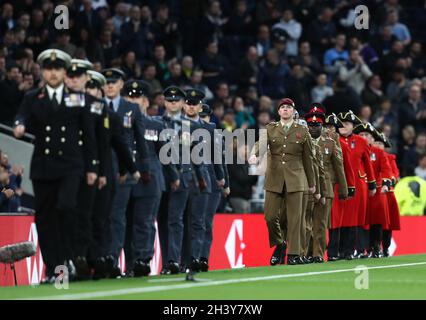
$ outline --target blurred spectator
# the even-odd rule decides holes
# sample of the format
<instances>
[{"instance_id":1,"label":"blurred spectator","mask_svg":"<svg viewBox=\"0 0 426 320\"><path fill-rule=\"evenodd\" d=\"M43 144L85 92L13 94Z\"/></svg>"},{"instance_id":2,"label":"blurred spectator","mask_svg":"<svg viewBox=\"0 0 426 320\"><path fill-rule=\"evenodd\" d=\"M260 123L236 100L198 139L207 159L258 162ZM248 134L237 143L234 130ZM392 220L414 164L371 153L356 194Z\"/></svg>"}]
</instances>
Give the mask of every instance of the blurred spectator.
<instances>
[{"instance_id":1,"label":"blurred spectator","mask_svg":"<svg viewBox=\"0 0 426 320\"><path fill-rule=\"evenodd\" d=\"M67 53L72 57L75 55L77 47L72 42L71 44L71 39L70 35L68 31L64 30L65 31L58 31L57 35L56 36L56 42L49 46L53 49L58 49L63 51Z\"/></svg>"},{"instance_id":2,"label":"blurred spectator","mask_svg":"<svg viewBox=\"0 0 426 320\"><path fill-rule=\"evenodd\" d=\"M228 18L223 17L222 14L221 5L220 1L215 0L211 0L208 4L205 14L201 20L199 27L199 35L200 33L199 43L201 46L201 48L206 46L207 44L204 38L209 37L215 41L219 41L223 36L223 28L224 24L228 21Z\"/></svg>"},{"instance_id":3,"label":"blurred spectator","mask_svg":"<svg viewBox=\"0 0 426 320\"><path fill-rule=\"evenodd\" d=\"M165 87L173 85L179 86L183 86L185 84L186 80L182 73L182 66L177 62L173 61L169 63L170 76L164 83Z\"/></svg>"},{"instance_id":4,"label":"blurred spectator","mask_svg":"<svg viewBox=\"0 0 426 320\"><path fill-rule=\"evenodd\" d=\"M420 154L418 161L418 165L415 169L415 175L425 180L426 180L426 154L422 154L421 156Z\"/></svg>"},{"instance_id":5,"label":"blurred spectator","mask_svg":"<svg viewBox=\"0 0 426 320\"><path fill-rule=\"evenodd\" d=\"M416 41L411 44L408 57L410 66L410 76L413 77L418 77L420 78L426 75L426 59L424 51L423 53L422 43Z\"/></svg>"},{"instance_id":6,"label":"blurred spectator","mask_svg":"<svg viewBox=\"0 0 426 320\"><path fill-rule=\"evenodd\" d=\"M160 82L157 78L157 71L156 66L155 64L151 62L146 62L143 68L143 80L150 84L152 93L153 92L158 92L163 90L162 86Z\"/></svg>"},{"instance_id":7,"label":"blurred spectator","mask_svg":"<svg viewBox=\"0 0 426 320\"><path fill-rule=\"evenodd\" d=\"M345 81L348 85L354 89L357 94L360 94L364 88L365 82L372 74L371 70L360 55L358 49L350 49L349 61L345 64L341 65L339 71L339 76L341 80Z\"/></svg>"},{"instance_id":8,"label":"blurred spectator","mask_svg":"<svg viewBox=\"0 0 426 320\"><path fill-rule=\"evenodd\" d=\"M242 91L246 90L249 86L257 86L257 80L259 71L258 62L258 57L256 47L250 46L247 50L246 56L241 62L236 72L236 82L240 90Z\"/></svg>"},{"instance_id":9,"label":"blurred spectator","mask_svg":"<svg viewBox=\"0 0 426 320\"><path fill-rule=\"evenodd\" d=\"M362 58L371 70L375 71L377 68L378 62L379 60L378 55L374 49L372 48L368 42L364 42L361 37L354 35L349 40L349 44L351 49L357 49Z\"/></svg>"},{"instance_id":10,"label":"blurred spectator","mask_svg":"<svg viewBox=\"0 0 426 320\"><path fill-rule=\"evenodd\" d=\"M287 95L292 97L299 111L307 112L309 108L308 106L310 101L310 93L311 89L315 83L315 79L313 75L308 68L301 68L303 67L295 62L291 67L291 72L286 84L287 90Z\"/></svg>"},{"instance_id":11,"label":"blurred spectator","mask_svg":"<svg viewBox=\"0 0 426 320\"><path fill-rule=\"evenodd\" d=\"M308 27L306 34L306 39L311 43L313 52L319 59L323 54L333 43L337 33L335 24L332 20L333 14L333 10L329 7L324 7L321 11L319 17L312 22Z\"/></svg>"},{"instance_id":12,"label":"blurred spectator","mask_svg":"<svg viewBox=\"0 0 426 320\"><path fill-rule=\"evenodd\" d=\"M0 104L0 122L5 124L11 126L12 124L18 108L24 95L24 92L32 88L32 84L29 79L23 80L21 71L15 62L10 62L6 68L6 76L4 80L0 82L0 97L1 95Z\"/></svg>"},{"instance_id":13,"label":"blurred spectator","mask_svg":"<svg viewBox=\"0 0 426 320\"><path fill-rule=\"evenodd\" d=\"M273 25L272 30L279 29L283 30L287 33L288 37L286 45L286 56L297 56L298 52L298 41L301 36L302 32L302 28L301 24L294 19L294 15L292 9L287 8L283 12L282 18L279 23Z\"/></svg>"},{"instance_id":14,"label":"blurred spectator","mask_svg":"<svg viewBox=\"0 0 426 320\"><path fill-rule=\"evenodd\" d=\"M145 59L147 55L150 50L150 44L148 38L148 31L147 27L143 25L141 18L141 8L137 5L133 5L130 10L130 20L122 24L121 30L120 43L120 52L123 53L130 50L134 52L138 61Z\"/></svg>"},{"instance_id":15,"label":"blurred spectator","mask_svg":"<svg viewBox=\"0 0 426 320\"><path fill-rule=\"evenodd\" d=\"M261 95L266 95L274 99L279 99L287 94L285 85L289 76L290 72L289 67L285 64L281 62L279 58L278 53L275 49L268 50L265 64L261 67L259 75L259 91Z\"/></svg>"},{"instance_id":16,"label":"blurred spectator","mask_svg":"<svg viewBox=\"0 0 426 320\"><path fill-rule=\"evenodd\" d=\"M393 102L398 103L403 101L407 96L410 85L410 81L406 78L406 74L404 69L400 67L394 67L392 74L392 80L387 87L386 92L387 97Z\"/></svg>"},{"instance_id":17,"label":"blurred spectator","mask_svg":"<svg viewBox=\"0 0 426 320\"><path fill-rule=\"evenodd\" d=\"M4 2L1 9L0 28L0 32L4 32L8 30L10 30L14 28L16 24L15 20L13 19L14 15L14 12L12 4L8 2Z\"/></svg>"},{"instance_id":18,"label":"blurred spectator","mask_svg":"<svg viewBox=\"0 0 426 320\"><path fill-rule=\"evenodd\" d=\"M105 29L101 32L99 40L102 52L102 56L101 54L102 60L100 60L104 68L111 67L111 61L115 60L113 59L118 56L118 51L117 44L113 39L112 31Z\"/></svg>"},{"instance_id":19,"label":"blurred spectator","mask_svg":"<svg viewBox=\"0 0 426 320\"><path fill-rule=\"evenodd\" d=\"M223 115L223 119L221 123L221 127L225 130L232 132L236 129L237 129L237 127L235 119L235 113L233 109L226 109Z\"/></svg>"},{"instance_id":20,"label":"blurred spectator","mask_svg":"<svg viewBox=\"0 0 426 320\"><path fill-rule=\"evenodd\" d=\"M393 44L395 40L397 40L396 36L392 34L392 28L389 26L384 26L379 32L379 33L372 36L371 43L372 46L377 53L379 57L379 59L386 55L390 52L392 46L392 42Z\"/></svg>"},{"instance_id":21,"label":"blurred spectator","mask_svg":"<svg viewBox=\"0 0 426 320\"><path fill-rule=\"evenodd\" d=\"M219 53L219 49L217 41L212 41L207 44L204 54L200 57L200 67L204 73L204 80L206 84L210 87L214 87L218 82L225 79L228 73L228 68L230 67L226 58Z\"/></svg>"},{"instance_id":22,"label":"blurred spectator","mask_svg":"<svg viewBox=\"0 0 426 320\"><path fill-rule=\"evenodd\" d=\"M178 26L177 22L170 18L169 12L169 8L166 4L162 4L158 6L155 18L151 25L151 31L156 41L165 45L167 53L171 56L176 56L176 51L177 43L179 40Z\"/></svg>"},{"instance_id":23,"label":"blurred spectator","mask_svg":"<svg viewBox=\"0 0 426 320\"><path fill-rule=\"evenodd\" d=\"M258 27L257 38L256 47L259 57L261 57L265 56L267 51L271 48L270 35L270 31L268 26L266 25L261 25Z\"/></svg>"},{"instance_id":24,"label":"blurred spectator","mask_svg":"<svg viewBox=\"0 0 426 320\"><path fill-rule=\"evenodd\" d=\"M358 116L362 122L369 123L371 122L372 115L372 111L370 106L368 105L362 105L359 112Z\"/></svg>"},{"instance_id":25,"label":"blurred spectator","mask_svg":"<svg viewBox=\"0 0 426 320\"><path fill-rule=\"evenodd\" d=\"M225 34L236 37L240 39L247 39L251 32L252 31L253 19L251 15L248 10L246 0L236 0L235 3L235 8L224 27Z\"/></svg>"},{"instance_id":26,"label":"blurred spectator","mask_svg":"<svg viewBox=\"0 0 426 320\"><path fill-rule=\"evenodd\" d=\"M317 85L311 90L311 101L314 102L323 102L326 97L334 95L333 94L333 89L329 86L327 86L327 76L324 74L319 74L317 77L316 81Z\"/></svg>"},{"instance_id":27,"label":"blurred spectator","mask_svg":"<svg viewBox=\"0 0 426 320\"><path fill-rule=\"evenodd\" d=\"M82 8L83 10L77 13L75 20L75 26L77 30L81 28L86 28L93 31L95 35L99 35L100 30L102 21L100 15L99 16L100 11L93 8L92 4L93 0L81 0Z\"/></svg>"},{"instance_id":28,"label":"blurred spectator","mask_svg":"<svg viewBox=\"0 0 426 320\"><path fill-rule=\"evenodd\" d=\"M134 52L132 51L128 51L124 56L122 60L121 69L122 70L126 73L126 75L129 79L134 78L140 78L142 72L141 69L140 65L136 60L136 56Z\"/></svg>"},{"instance_id":29,"label":"blurred spectator","mask_svg":"<svg viewBox=\"0 0 426 320\"><path fill-rule=\"evenodd\" d=\"M203 92L205 96L204 100L208 101L214 98L213 94L209 88L209 87L205 85L202 83L203 79L203 71L199 69L196 69L192 72L190 80L189 85L192 88L197 89Z\"/></svg>"},{"instance_id":30,"label":"blurred spectator","mask_svg":"<svg viewBox=\"0 0 426 320\"><path fill-rule=\"evenodd\" d=\"M392 10L388 12L387 19L387 23L392 29L392 34L394 34L397 38L399 40L405 45L408 45L411 41L411 36L410 32L405 24L399 22L399 16L397 11L396 10Z\"/></svg>"},{"instance_id":31,"label":"blurred spectator","mask_svg":"<svg viewBox=\"0 0 426 320\"><path fill-rule=\"evenodd\" d=\"M386 125L389 125L391 128L391 136L396 137L399 132L399 125L397 113L392 109L392 105L390 99L384 99L381 103L379 109L375 112L373 111L373 118L372 116L373 125L377 128L382 128Z\"/></svg>"},{"instance_id":32,"label":"blurred spectator","mask_svg":"<svg viewBox=\"0 0 426 320\"><path fill-rule=\"evenodd\" d=\"M401 129L407 125L411 125L415 127L417 131L426 131L426 103L421 100L421 87L417 85L411 85L408 92L408 99L403 102L399 107L399 122Z\"/></svg>"},{"instance_id":33,"label":"blurred spectator","mask_svg":"<svg viewBox=\"0 0 426 320\"><path fill-rule=\"evenodd\" d=\"M163 84L165 80L167 80L170 76L166 59L166 52L165 48L163 44L156 44L154 48L154 59L156 70L156 76L159 81Z\"/></svg>"},{"instance_id":34,"label":"blurred spectator","mask_svg":"<svg viewBox=\"0 0 426 320\"><path fill-rule=\"evenodd\" d=\"M325 70L330 77L334 79L335 75L339 72L341 66L345 64L349 59L349 55L347 50L345 50L346 40L346 36L343 34L339 34L335 39L335 44L334 48L329 49L325 52L323 61Z\"/></svg>"},{"instance_id":35,"label":"blurred spectator","mask_svg":"<svg viewBox=\"0 0 426 320\"><path fill-rule=\"evenodd\" d=\"M182 73L185 79L185 82L189 82L191 78L194 67L194 65L193 58L190 56L184 56L182 59L182 65L181 63L182 69Z\"/></svg>"},{"instance_id":36,"label":"blurred spectator","mask_svg":"<svg viewBox=\"0 0 426 320\"><path fill-rule=\"evenodd\" d=\"M232 106L232 97L230 96L230 92L228 83L224 82L219 82L216 87L215 94L215 100L219 101L223 104L225 108L231 108Z\"/></svg>"},{"instance_id":37,"label":"blurred spectator","mask_svg":"<svg viewBox=\"0 0 426 320\"><path fill-rule=\"evenodd\" d=\"M311 54L310 43L306 41L304 41L300 43L298 54L299 53L296 59L296 62L306 68L309 68L312 73L316 74L321 73L323 68L322 67L317 57Z\"/></svg>"},{"instance_id":38,"label":"blurred spectator","mask_svg":"<svg viewBox=\"0 0 426 320\"><path fill-rule=\"evenodd\" d=\"M112 18L116 35L120 36L121 32L121 27L124 23L128 21L128 4L127 4L123 2L118 2L115 6L115 13L113 17Z\"/></svg>"},{"instance_id":39,"label":"blurred spectator","mask_svg":"<svg viewBox=\"0 0 426 320\"><path fill-rule=\"evenodd\" d=\"M82 28L79 32L79 38L76 42L76 45L81 48L83 48L86 54L87 55L83 58L87 58L90 61L100 61L104 63L105 59L103 55L103 51L100 44L94 36L92 31L89 30L91 29Z\"/></svg>"},{"instance_id":40,"label":"blurred spectator","mask_svg":"<svg viewBox=\"0 0 426 320\"><path fill-rule=\"evenodd\" d=\"M278 21L280 17L280 10L279 1L277 0L259 0L257 5L255 19L256 17L256 22L259 24L265 24L270 25Z\"/></svg>"},{"instance_id":41,"label":"blurred spectator","mask_svg":"<svg viewBox=\"0 0 426 320\"><path fill-rule=\"evenodd\" d=\"M380 105L385 97L383 92L381 89L381 84L382 86L381 80L379 75L372 75L367 79L366 84L361 94L361 98L362 102L371 106L372 108L373 113L374 113L380 110L379 109Z\"/></svg>"},{"instance_id":42,"label":"blurred spectator","mask_svg":"<svg viewBox=\"0 0 426 320\"><path fill-rule=\"evenodd\" d=\"M348 87L346 83L340 80L335 80L333 88L334 94L326 98L323 103L327 108L327 112L333 112L337 114L341 112L347 112L349 107L355 114L358 114L359 109L361 106L361 101L359 97L354 90L350 87Z\"/></svg>"},{"instance_id":43,"label":"blurred spectator","mask_svg":"<svg viewBox=\"0 0 426 320\"><path fill-rule=\"evenodd\" d=\"M225 127L223 127L221 122L224 116L224 112L225 110L223 102L220 101L220 100L216 100L211 103L212 110L213 112L210 119L211 122L216 124L216 126L218 129L222 129Z\"/></svg>"},{"instance_id":44,"label":"blurred spectator","mask_svg":"<svg viewBox=\"0 0 426 320\"><path fill-rule=\"evenodd\" d=\"M232 106L235 113L235 117L236 127L244 130L249 128L255 125L255 120L251 114L245 109L244 103L242 98L237 96L233 99Z\"/></svg>"},{"instance_id":45,"label":"blurred spectator","mask_svg":"<svg viewBox=\"0 0 426 320\"><path fill-rule=\"evenodd\" d=\"M402 165L401 176L410 176L414 175L414 171L418 164L421 155L426 153L426 133L421 133L417 135L415 141L415 145L410 147L404 152L402 160Z\"/></svg>"},{"instance_id":46,"label":"blurred spectator","mask_svg":"<svg viewBox=\"0 0 426 320\"><path fill-rule=\"evenodd\" d=\"M404 50L404 47L401 41L396 40L392 42L391 49L383 58L381 62L380 70L382 78L387 79L389 79L389 76L394 69L397 65L397 61L401 59L405 59L407 56ZM389 83L385 82L385 86ZM406 71L401 68L404 72Z\"/></svg>"},{"instance_id":47,"label":"blurred spectator","mask_svg":"<svg viewBox=\"0 0 426 320\"><path fill-rule=\"evenodd\" d=\"M233 164L228 164L229 177L231 193L229 196L229 201L233 209L233 213L248 213L250 209L250 200L252 196L253 188L257 181L257 176L253 175L249 175L249 166L247 160L247 145L242 145L238 146L234 141L234 155Z\"/></svg>"}]
</instances>

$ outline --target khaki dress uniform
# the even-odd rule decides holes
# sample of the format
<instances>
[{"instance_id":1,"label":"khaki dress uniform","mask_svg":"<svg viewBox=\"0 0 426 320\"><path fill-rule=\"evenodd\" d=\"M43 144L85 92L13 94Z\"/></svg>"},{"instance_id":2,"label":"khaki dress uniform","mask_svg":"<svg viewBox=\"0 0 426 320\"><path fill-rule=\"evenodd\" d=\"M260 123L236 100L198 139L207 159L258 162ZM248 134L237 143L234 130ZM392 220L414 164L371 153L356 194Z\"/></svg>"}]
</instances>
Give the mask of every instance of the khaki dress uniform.
<instances>
[{"instance_id":1,"label":"khaki dress uniform","mask_svg":"<svg viewBox=\"0 0 426 320\"><path fill-rule=\"evenodd\" d=\"M313 166L311 137L307 128L294 122L287 129L279 122L272 122L267 127L267 135L261 135L259 140L255 145L252 153L258 157L267 152L267 167L265 177L265 207L264 214L268 229L270 246L281 245L287 238L288 244L288 254L298 256L301 251L301 226L303 195L309 188L315 186L315 176ZM284 229L287 229L287 237L285 236Z\"/></svg>"}]
</instances>

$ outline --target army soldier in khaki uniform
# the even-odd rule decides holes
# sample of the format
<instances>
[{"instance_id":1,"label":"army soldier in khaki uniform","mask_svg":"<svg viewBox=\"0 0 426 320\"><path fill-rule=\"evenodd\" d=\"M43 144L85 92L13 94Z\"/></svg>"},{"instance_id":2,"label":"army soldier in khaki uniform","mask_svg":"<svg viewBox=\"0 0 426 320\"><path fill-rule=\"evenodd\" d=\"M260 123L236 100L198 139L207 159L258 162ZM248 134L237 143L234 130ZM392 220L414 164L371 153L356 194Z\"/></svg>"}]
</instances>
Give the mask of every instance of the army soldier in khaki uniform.
<instances>
[{"instance_id":1,"label":"army soldier in khaki uniform","mask_svg":"<svg viewBox=\"0 0 426 320\"><path fill-rule=\"evenodd\" d=\"M307 195L307 202L305 207L305 211L303 215L304 221L302 221L302 241L302 258L305 263L319 262L313 258L313 246L316 236L313 223L318 211L323 210L325 203L325 199L324 194L326 187L325 175L323 163L323 156L322 151L319 145L319 139L321 132L321 124L324 120L323 115L308 113L305 117L312 139L313 148L314 170L316 182L316 191L314 195Z\"/></svg>"},{"instance_id":2,"label":"army soldier in khaki uniform","mask_svg":"<svg viewBox=\"0 0 426 320\"><path fill-rule=\"evenodd\" d=\"M288 240L288 264L299 264L303 263L300 257L301 247L300 234L302 211L303 194L307 189L312 195L315 191L315 178L313 170L312 151L312 144L310 135L306 127L296 124L293 119L295 108L294 102L288 98L280 100L278 107L278 113L281 119L277 122L273 122L267 125L267 135L260 135L259 141L255 145L249 160L249 164L257 164L259 156L267 152L267 168L265 178L265 219L268 226L270 247L276 246L270 261L272 266L284 262L282 258L286 248L286 240ZM287 238L282 234L287 227Z\"/></svg>"}]
</instances>

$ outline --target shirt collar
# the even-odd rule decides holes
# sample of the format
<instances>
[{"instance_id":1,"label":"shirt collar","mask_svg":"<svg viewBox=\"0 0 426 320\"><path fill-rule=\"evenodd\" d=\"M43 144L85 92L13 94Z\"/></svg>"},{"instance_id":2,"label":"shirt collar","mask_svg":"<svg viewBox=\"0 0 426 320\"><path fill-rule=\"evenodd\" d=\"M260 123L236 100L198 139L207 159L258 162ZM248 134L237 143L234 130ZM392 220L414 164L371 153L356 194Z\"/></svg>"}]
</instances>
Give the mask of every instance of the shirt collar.
<instances>
[{"instance_id":1,"label":"shirt collar","mask_svg":"<svg viewBox=\"0 0 426 320\"><path fill-rule=\"evenodd\" d=\"M113 104L113 108L115 112L118 110L119 105L121 96L119 95L112 99L108 99L110 98L105 97L105 99L108 105L109 105L111 101Z\"/></svg>"},{"instance_id":2,"label":"shirt collar","mask_svg":"<svg viewBox=\"0 0 426 320\"><path fill-rule=\"evenodd\" d=\"M288 129L289 128L293 125L294 121L294 120L289 121L291 122L285 123L281 120L280 121L280 122L283 128L285 125Z\"/></svg>"},{"instance_id":3,"label":"shirt collar","mask_svg":"<svg viewBox=\"0 0 426 320\"><path fill-rule=\"evenodd\" d=\"M46 84L46 88L50 99L51 99L55 91L56 93L56 97L58 101L61 101L62 97L62 93L64 88L64 84L62 82L62 84L55 88L53 88L50 86Z\"/></svg>"}]
</instances>

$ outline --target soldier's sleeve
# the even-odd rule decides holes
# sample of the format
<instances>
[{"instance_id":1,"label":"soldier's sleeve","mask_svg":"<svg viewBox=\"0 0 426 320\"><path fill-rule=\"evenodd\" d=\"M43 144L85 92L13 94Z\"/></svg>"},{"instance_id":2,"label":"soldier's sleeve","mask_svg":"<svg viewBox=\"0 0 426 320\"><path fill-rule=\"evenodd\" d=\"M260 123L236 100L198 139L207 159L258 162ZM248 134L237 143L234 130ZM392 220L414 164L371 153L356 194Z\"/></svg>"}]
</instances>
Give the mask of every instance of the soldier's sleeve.
<instances>
[{"instance_id":1,"label":"soldier's sleeve","mask_svg":"<svg viewBox=\"0 0 426 320\"><path fill-rule=\"evenodd\" d=\"M91 172L98 173L98 148L96 139L95 126L95 120L93 116L90 112L90 107L84 107L81 113L81 128L83 132L83 146L84 154L86 165L86 172Z\"/></svg>"},{"instance_id":2,"label":"soldier's sleeve","mask_svg":"<svg viewBox=\"0 0 426 320\"><path fill-rule=\"evenodd\" d=\"M338 147L335 141L331 140L333 143L332 153L331 158L332 167L334 171L339 190L339 194L344 196L347 197L348 191L348 187L347 182L345 176L345 169L344 171L342 152Z\"/></svg>"},{"instance_id":3,"label":"soldier's sleeve","mask_svg":"<svg viewBox=\"0 0 426 320\"><path fill-rule=\"evenodd\" d=\"M266 129L266 131L262 130L259 134L259 139L254 145L251 151L251 154L249 155L256 155L256 157L263 157L267 150L268 138L268 133ZM269 124L267 128L272 125L273 124Z\"/></svg>"},{"instance_id":4,"label":"soldier's sleeve","mask_svg":"<svg viewBox=\"0 0 426 320\"><path fill-rule=\"evenodd\" d=\"M219 134L214 131L212 132L211 151L211 158L216 178L219 181L223 179L225 179L225 174L224 170L223 163L224 160L222 158L222 163L220 164L215 163L214 159L215 159L214 155L218 154L222 155L224 151L224 146L223 139L222 135Z\"/></svg>"},{"instance_id":5,"label":"soldier's sleeve","mask_svg":"<svg viewBox=\"0 0 426 320\"><path fill-rule=\"evenodd\" d=\"M137 168L132 156L131 150L124 133L124 128L120 125L115 125L112 123L114 120L111 116L110 143L112 148L115 152L117 156L119 165L119 171L120 175L124 175L127 171L132 174L136 172Z\"/></svg>"},{"instance_id":6,"label":"soldier's sleeve","mask_svg":"<svg viewBox=\"0 0 426 320\"><path fill-rule=\"evenodd\" d=\"M325 195L326 191L326 183L325 170L323 162L323 155L321 151L319 153L318 151L319 159L318 169L319 173L319 179L320 193L323 197Z\"/></svg>"},{"instance_id":7,"label":"soldier's sleeve","mask_svg":"<svg viewBox=\"0 0 426 320\"><path fill-rule=\"evenodd\" d=\"M17 114L15 117L14 126L22 125L27 126L29 121L31 120L31 111L30 106L31 102L34 98L34 95L31 93L26 93L22 101Z\"/></svg>"},{"instance_id":8,"label":"soldier's sleeve","mask_svg":"<svg viewBox=\"0 0 426 320\"><path fill-rule=\"evenodd\" d=\"M106 105L102 101L103 107L102 114L97 118L96 133L96 138L98 146L99 164L99 176L106 176L107 172L106 163L107 163L106 158L107 160L109 156L108 138L110 127L109 118Z\"/></svg>"},{"instance_id":9,"label":"soldier's sleeve","mask_svg":"<svg viewBox=\"0 0 426 320\"><path fill-rule=\"evenodd\" d=\"M141 161L141 168L143 172L146 172L150 170L149 166L148 157L149 159L148 146L144 137L145 131L145 130L142 118L142 114L138 107L136 105L134 109L135 117L133 128L135 135L136 145Z\"/></svg>"},{"instance_id":10,"label":"soldier's sleeve","mask_svg":"<svg viewBox=\"0 0 426 320\"><path fill-rule=\"evenodd\" d=\"M310 135L306 128L305 140L303 144L303 150L302 159L305 172L308 182L308 186L311 188L315 186L315 178L313 166L313 147Z\"/></svg>"},{"instance_id":11,"label":"soldier's sleeve","mask_svg":"<svg viewBox=\"0 0 426 320\"><path fill-rule=\"evenodd\" d=\"M369 190L373 190L376 189L376 181L374 171L371 163L370 154L371 152L370 148L366 143L366 145L362 154L362 159L367 176L367 180L368 188Z\"/></svg>"}]
</instances>

